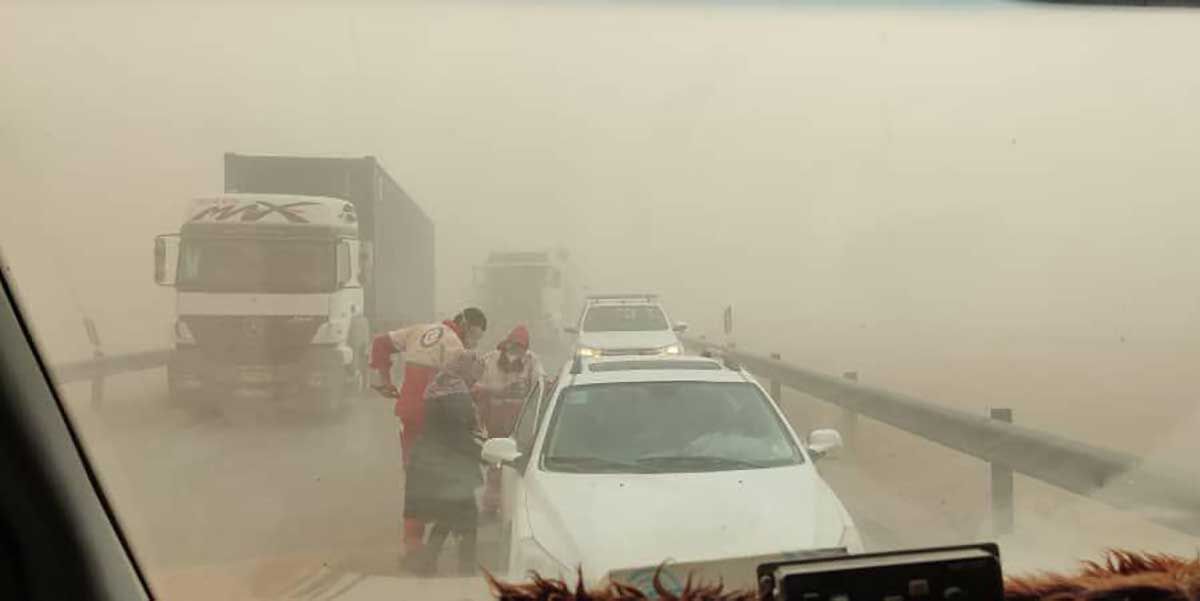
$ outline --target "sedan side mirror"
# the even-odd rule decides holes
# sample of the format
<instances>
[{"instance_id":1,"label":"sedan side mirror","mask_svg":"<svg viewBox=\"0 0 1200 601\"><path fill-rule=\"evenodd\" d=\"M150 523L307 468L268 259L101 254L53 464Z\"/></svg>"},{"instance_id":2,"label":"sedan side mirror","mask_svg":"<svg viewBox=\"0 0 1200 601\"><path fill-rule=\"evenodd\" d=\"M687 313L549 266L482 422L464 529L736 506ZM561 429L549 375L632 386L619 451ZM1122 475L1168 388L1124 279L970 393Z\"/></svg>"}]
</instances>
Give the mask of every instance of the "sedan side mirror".
<instances>
[{"instance_id":1,"label":"sedan side mirror","mask_svg":"<svg viewBox=\"0 0 1200 601\"><path fill-rule=\"evenodd\" d=\"M836 457L837 451L843 447L843 441L838 431L831 429L818 429L810 432L807 448L814 460L829 457Z\"/></svg>"},{"instance_id":2,"label":"sedan side mirror","mask_svg":"<svg viewBox=\"0 0 1200 601\"><path fill-rule=\"evenodd\" d=\"M579 334L580 332L579 328L575 326L564 326L563 329L564 332L570 334Z\"/></svg>"},{"instance_id":3,"label":"sedan side mirror","mask_svg":"<svg viewBox=\"0 0 1200 601\"><path fill-rule=\"evenodd\" d=\"M517 448L516 441L511 438L490 438L482 445L481 456L483 461L489 465L499 465L513 462L519 458L521 454Z\"/></svg>"},{"instance_id":4,"label":"sedan side mirror","mask_svg":"<svg viewBox=\"0 0 1200 601\"><path fill-rule=\"evenodd\" d=\"M686 322L676 322L672 329L679 334L686 332L689 326Z\"/></svg>"}]
</instances>

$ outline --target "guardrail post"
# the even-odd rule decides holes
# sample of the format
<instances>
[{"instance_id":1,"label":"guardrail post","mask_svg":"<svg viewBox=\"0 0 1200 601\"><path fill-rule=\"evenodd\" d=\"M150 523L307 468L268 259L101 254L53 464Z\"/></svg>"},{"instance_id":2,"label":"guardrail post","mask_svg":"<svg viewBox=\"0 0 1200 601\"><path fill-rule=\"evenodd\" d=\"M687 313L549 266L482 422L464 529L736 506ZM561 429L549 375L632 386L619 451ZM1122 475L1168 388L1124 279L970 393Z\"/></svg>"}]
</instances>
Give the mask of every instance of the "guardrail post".
<instances>
[{"instance_id":1,"label":"guardrail post","mask_svg":"<svg viewBox=\"0 0 1200 601\"><path fill-rule=\"evenodd\" d=\"M94 407L99 408L103 401L104 391L104 375L98 368L91 380L91 400ZM104 357L103 351L95 348L93 357L98 361Z\"/></svg>"},{"instance_id":2,"label":"guardrail post","mask_svg":"<svg viewBox=\"0 0 1200 601\"><path fill-rule=\"evenodd\" d=\"M778 380L772 379L770 383L770 393L772 397L777 403L782 401L782 384ZM781 360L781 353L771 353L770 358L774 360Z\"/></svg>"},{"instance_id":3,"label":"guardrail post","mask_svg":"<svg viewBox=\"0 0 1200 601\"><path fill-rule=\"evenodd\" d=\"M992 523L994 534L1010 534L1014 528L1014 480L1012 468L994 462L990 464ZM991 408L990 413L990 418L1007 423L1013 423L1012 410L1008 408Z\"/></svg>"},{"instance_id":4,"label":"guardrail post","mask_svg":"<svg viewBox=\"0 0 1200 601\"><path fill-rule=\"evenodd\" d=\"M83 317L83 324L88 338L93 348L93 357L96 361L98 365L103 356L102 345L95 322L89 317ZM91 398L93 406L98 409L103 400L104 384L104 375L102 371L97 369L94 373L91 379Z\"/></svg>"},{"instance_id":5,"label":"guardrail post","mask_svg":"<svg viewBox=\"0 0 1200 601\"><path fill-rule=\"evenodd\" d=\"M857 413L848 409L842 408L838 428L839 433L843 436L843 440L846 448L847 455L853 455L856 449L855 443L857 426ZM846 371L841 375L845 379L857 383L859 379L859 375L857 371Z\"/></svg>"}]
</instances>

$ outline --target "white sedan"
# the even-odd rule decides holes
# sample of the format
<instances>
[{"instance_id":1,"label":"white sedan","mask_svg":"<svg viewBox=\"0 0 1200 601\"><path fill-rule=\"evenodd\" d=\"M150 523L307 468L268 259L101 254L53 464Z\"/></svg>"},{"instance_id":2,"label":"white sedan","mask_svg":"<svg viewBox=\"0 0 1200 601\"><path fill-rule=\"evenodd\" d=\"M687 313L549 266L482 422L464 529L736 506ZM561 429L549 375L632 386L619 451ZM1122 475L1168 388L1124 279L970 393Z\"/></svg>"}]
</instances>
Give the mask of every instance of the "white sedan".
<instances>
[{"instance_id":1,"label":"white sedan","mask_svg":"<svg viewBox=\"0 0 1200 601\"><path fill-rule=\"evenodd\" d=\"M576 568L582 568L586 581L595 585L611 578L647 590L656 567L668 561L663 583L678 589L690 573L706 581L721 579L729 586L754 587L757 563L815 552L862 552L862 540L843 505L813 467L814 458L833 452L842 443L836 431L818 429L803 445L775 403L747 373L712 359L691 357L614 357L579 361L565 369L548 394L530 394L510 438L489 439L482 450L485 463L502 465L500 573L519 580L531 571L573 580Z\"/></svg>"}]
</instances>

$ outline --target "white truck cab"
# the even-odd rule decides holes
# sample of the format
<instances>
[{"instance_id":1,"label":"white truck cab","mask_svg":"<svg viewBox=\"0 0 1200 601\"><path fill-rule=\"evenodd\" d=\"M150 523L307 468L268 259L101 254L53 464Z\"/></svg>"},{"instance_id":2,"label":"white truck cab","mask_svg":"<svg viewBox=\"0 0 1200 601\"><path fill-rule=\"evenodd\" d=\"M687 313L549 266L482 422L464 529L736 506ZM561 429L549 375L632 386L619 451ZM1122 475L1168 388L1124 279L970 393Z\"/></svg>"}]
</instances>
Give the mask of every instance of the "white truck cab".
<instances>
[{"instance_id":1,"label":"white truck cab","mask_svg":"<svg viewBox=\"0 0 1200 601\"><path fill-rule=\"evenodd\" d=\"M179 233L157 237L155 252L155 279L158 284L175 287L176 319L173 329L175 356L167 368L170 390L173 400L235 402L248 394L292 401L301 400L322 412L337 411L359 378L355 354L362 350L368 330L364 319L362 274L366 257L360 248L358 220L353 203L329 197L238 193L199 198L189 201Z\"/></svg>"}]
</instances>

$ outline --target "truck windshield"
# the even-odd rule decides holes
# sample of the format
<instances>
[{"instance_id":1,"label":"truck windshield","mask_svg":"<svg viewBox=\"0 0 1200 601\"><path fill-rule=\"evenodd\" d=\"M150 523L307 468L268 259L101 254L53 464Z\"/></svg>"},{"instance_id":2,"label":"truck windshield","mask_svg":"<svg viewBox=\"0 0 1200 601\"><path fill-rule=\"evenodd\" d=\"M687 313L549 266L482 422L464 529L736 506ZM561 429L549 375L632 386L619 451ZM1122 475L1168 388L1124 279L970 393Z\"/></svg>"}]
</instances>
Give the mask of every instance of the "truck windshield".
<instances>
[{"instance_id":1,"label":"truck windshield","mask_svg":"<svg viewBox=\"0 0 1200 601\"><path fill-rule=\"evenodd\" d=\"M262 240L203 238L183 238L180 247L177 287L180 291L210 292L309 293L332 291L336 284L335 247L331 241L300 240Z\"/></svg>"},{"instance_id":2,"label":"truck windshield","mask_svg":"<svg viewBox=\"0 0 1200 601\"><path fill-rule=\"evenodd\" d=\"M490 313L502 322L507 318L511 320L528 320L532 312L542 310L543 290L548 281L549 267L541 265L524 265L522 266L489 266L485 271L484 289L486 293L485 303Z\"/></svg>"}]
</instances>

